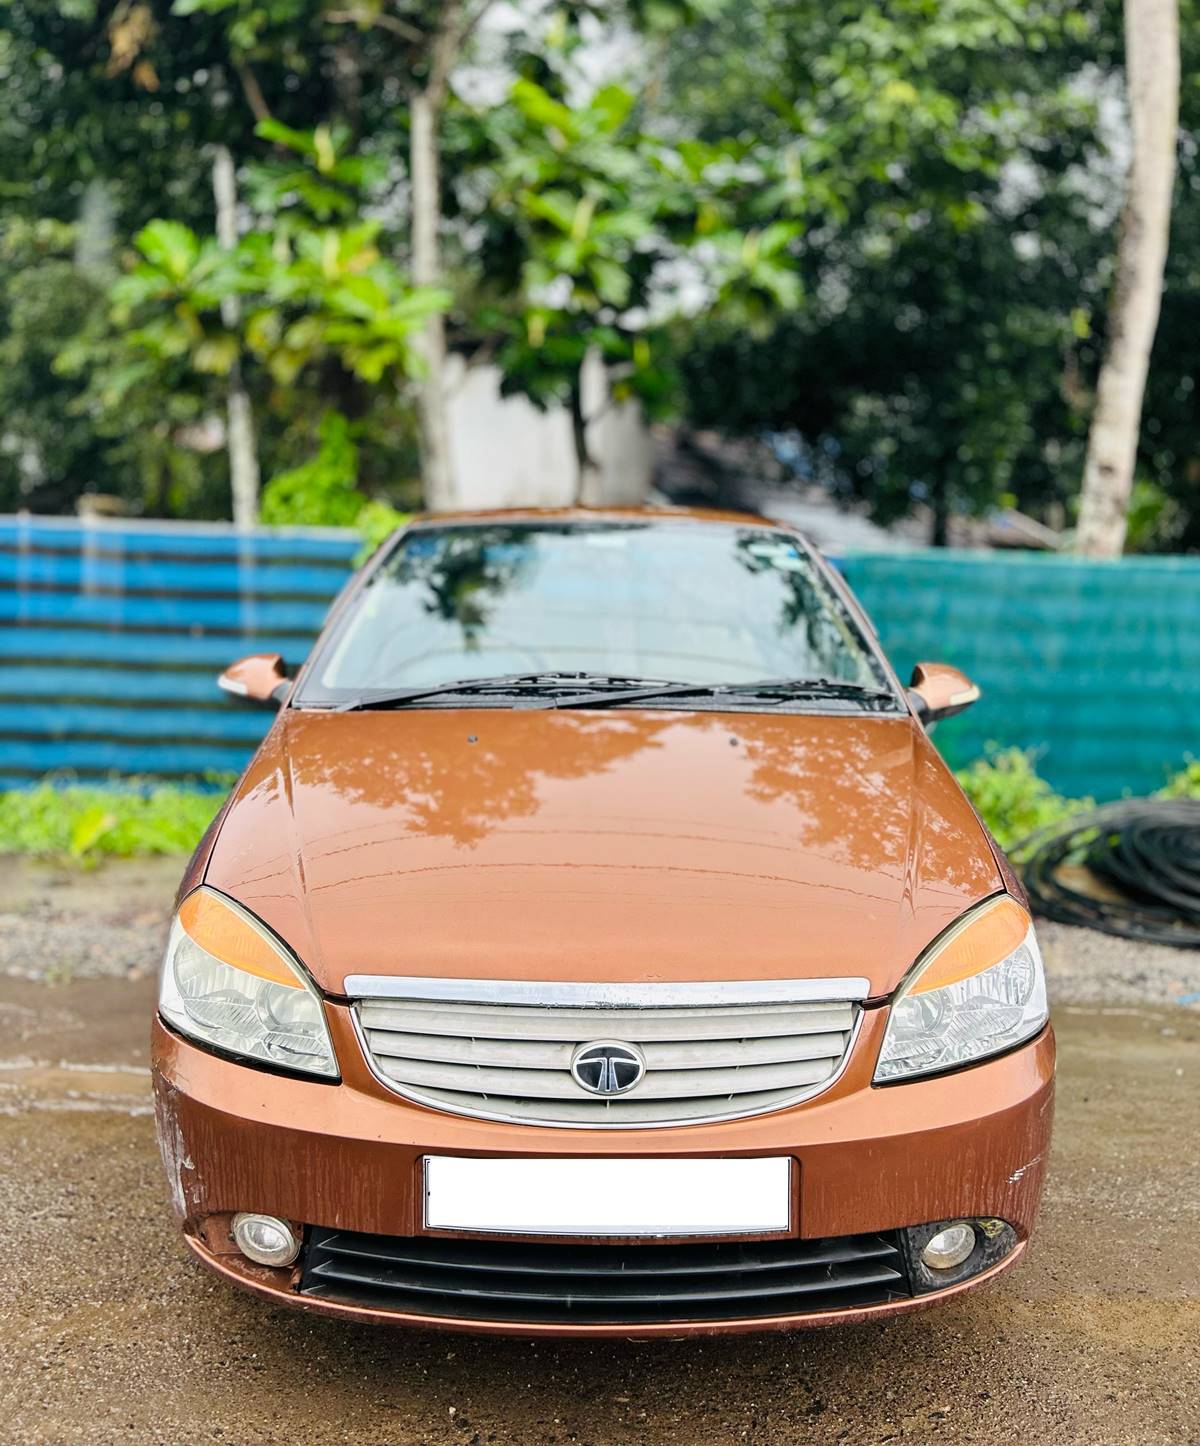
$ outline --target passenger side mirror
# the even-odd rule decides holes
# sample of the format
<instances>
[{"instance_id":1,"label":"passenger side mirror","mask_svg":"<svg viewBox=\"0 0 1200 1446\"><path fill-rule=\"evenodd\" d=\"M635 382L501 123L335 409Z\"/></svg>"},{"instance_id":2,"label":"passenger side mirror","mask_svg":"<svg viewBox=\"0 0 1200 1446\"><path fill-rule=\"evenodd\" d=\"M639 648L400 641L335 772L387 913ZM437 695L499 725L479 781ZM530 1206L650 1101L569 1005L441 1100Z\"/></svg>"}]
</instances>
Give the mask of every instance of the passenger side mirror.
<instances>
[{"instance_id":1,"label":"passenger side mirror","mask_svg":"<svg viewBox=\"0 0 1200 1446\"><path fill-rule=\"evenodd\" d=\"M918 715L926 725L958 714L980 698L980 689L960 670L949 665L922 661L914 667L908 693Z\"/></svg>"},{"instance_id":2,"label":"passenger side mirror","mask_svg":"<svg viewBox=\"0 0 1200 1446\"><path fill-rule=\"evenodd\" d=\"M249 655L232 664L218 676L218 686L233 697L258 706L280 708L291 686L281 655L277 653Z\"/></svg>"}]
</instances>

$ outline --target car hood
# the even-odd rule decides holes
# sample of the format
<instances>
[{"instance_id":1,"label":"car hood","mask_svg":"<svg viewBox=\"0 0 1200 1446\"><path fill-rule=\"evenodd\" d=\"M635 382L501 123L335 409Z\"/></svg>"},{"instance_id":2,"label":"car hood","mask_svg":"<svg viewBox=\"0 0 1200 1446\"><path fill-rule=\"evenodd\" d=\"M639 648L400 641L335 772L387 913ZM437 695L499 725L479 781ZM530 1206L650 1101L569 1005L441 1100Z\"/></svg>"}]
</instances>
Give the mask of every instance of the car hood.
<instances>
[{"instance_id":1,"label":"car hood","mask_svg":"<svg viewBox=\"0 0 1200 1446\"><path fill-rule=\"evenodd\" d=\"M908 717L534 710L283 711L234 793L212 848L205 881L248 907L290 945L325 990L342 994L348 973L538 980L689 981L866 976L873 995L891 991L926 945L971 904L1004 887L985 832L923 731Z\"/></svg>"}]
</instances>

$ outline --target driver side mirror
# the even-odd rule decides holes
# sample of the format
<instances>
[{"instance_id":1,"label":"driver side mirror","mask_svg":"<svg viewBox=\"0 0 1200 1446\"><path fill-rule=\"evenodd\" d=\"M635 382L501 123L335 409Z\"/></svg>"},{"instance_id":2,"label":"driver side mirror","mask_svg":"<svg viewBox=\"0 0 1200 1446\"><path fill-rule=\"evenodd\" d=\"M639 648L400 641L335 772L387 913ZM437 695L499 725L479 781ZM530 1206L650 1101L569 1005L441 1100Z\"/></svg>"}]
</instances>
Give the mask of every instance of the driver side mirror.
<instances>
[{"instance_id":1,"label":"driver side mirror","mask_svg":"<svg viewBox=\"0 0 1200 1446\"><path fill-rule=\"evenodd\" d=\"M908 691L909 698L922 722L927 725L962 712L981 697L980 689L960 670L949 665L922 661L914 667Z\"/></svg>"},{"instance_id":2,"label":"driver side mirror","mask_svg":"<svg viewBox=\"0 0 1200 1446\"><path fill-rule=\"evenodd\" d=\"M230 665L218 677L218 686L233 697L258 706L280 708L291 686L281 655L277 653L249 655Z\"/></svg>"}]
</instances>

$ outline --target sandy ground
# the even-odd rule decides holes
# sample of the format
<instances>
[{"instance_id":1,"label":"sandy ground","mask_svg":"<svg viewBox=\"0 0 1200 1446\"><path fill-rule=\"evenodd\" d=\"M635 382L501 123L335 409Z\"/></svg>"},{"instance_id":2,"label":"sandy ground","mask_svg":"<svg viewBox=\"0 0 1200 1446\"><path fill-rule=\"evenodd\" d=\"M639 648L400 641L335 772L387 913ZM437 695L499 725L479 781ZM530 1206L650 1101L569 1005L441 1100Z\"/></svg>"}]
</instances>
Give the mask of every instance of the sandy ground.
<instances>
[{"instance_id":1,"label":"sandy ground","mask_svg":"<svg viewBox=\"0 0 1200 1446\"><path fill-rule=\"evenodd\" d=\"M1059 1121L1043 1223L1027 1263L993 1290L888 1324L777 1336L665 1343L541 1344L359 1328L270 1308L210 1278L186 1256L174 1233L153 1141L144 1053L163 918L179 865L103 869L67 884L47 885L56 872L0 864L0 1442L389 1442L532 1443L895 1442L935 1438L951 1442L1200 1443L1200 1008L1178 1003L1195 985L1194 955L1116 947L1074 929L1046 935L1060 1045Z\"/></svg>"}]
</instances>

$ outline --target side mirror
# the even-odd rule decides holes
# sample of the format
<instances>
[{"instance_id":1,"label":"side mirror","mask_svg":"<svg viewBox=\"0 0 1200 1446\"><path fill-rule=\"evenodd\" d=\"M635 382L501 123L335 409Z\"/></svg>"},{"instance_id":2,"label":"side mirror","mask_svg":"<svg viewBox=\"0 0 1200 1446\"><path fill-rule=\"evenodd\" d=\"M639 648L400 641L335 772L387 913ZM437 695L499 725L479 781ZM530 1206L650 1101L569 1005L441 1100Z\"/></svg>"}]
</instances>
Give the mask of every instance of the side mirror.
<instances>
[{"instance_id":1,"label":"side mirror","mask_svg":"<svg viewBox=\"0 0 1200 1446\"><path fill-rule=\"evenodd\" d=\"M255 705L276 708L281 706L291 686L280 654L251 654L230 665L218 678L218 686L231 696Z\"/></svg>"},{"instance_id":2,"label":"side mirror","mask_svg":"<svg viewBox=\"0 0 1200 1446\"><path fill-rule=\"evenodd\" d=\"M956 715L978 700L981 695L979 688L961 670L945 664L921 662L914 667L908 694L923 724L928 724Z\"/></svg>"}]
</instances>

